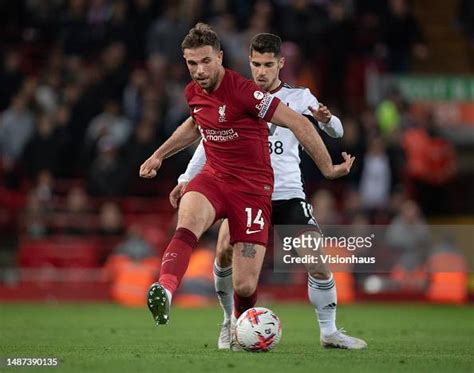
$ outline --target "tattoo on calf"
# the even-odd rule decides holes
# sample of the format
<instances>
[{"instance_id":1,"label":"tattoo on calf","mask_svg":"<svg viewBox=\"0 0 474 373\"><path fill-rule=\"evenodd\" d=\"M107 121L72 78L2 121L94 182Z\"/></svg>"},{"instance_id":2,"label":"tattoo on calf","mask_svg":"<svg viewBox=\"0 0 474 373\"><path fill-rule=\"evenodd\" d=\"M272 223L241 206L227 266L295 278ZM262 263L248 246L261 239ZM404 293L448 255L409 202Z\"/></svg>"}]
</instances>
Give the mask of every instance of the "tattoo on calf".
<instances>
[{"instance_id":1,"label":"tattoo on calf","mask_svg":"<svg viewBox=\"0 0 474 373\"><path fill-rule=\"evenodd\" d=\"M244 243L241 252L243 257L250 258L254 258L256 253L255 244L249 243Z\"/></svg>"}]
</instances>

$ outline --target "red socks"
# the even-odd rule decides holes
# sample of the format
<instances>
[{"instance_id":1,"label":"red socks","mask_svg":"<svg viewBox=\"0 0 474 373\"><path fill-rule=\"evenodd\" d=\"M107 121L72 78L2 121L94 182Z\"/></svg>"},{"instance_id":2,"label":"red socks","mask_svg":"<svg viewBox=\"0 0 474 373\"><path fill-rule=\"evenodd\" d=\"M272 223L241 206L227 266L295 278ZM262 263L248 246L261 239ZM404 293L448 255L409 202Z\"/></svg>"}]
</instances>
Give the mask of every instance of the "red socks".
<instances>
[{"instance_id":1,"label":"red socks","mask_svg":"<svg viewBox=\"0 0 474 373\"><path fill-rule=\"evenodd\" d=\"M248 309L252 308L256 303L257 299L257 290L255 290L255 292L249 296L247 297L242 297L237 294L238 293L234 291L234 314L237 319L243 312L244 312Z\"/></svg>"},{"instance_id":2,"label":"red socks","mask_svg":"<svg viewBox=\"0 0 474 373\"><path fill-rule=\"evenodd\" d=\"M188 266L192 252L196 245L198 240L195 234L186 228L178 228L175 233L163 255L162 260L159 281L159 283L173 294L179 286Z\"/></svg>"}]
</instances>

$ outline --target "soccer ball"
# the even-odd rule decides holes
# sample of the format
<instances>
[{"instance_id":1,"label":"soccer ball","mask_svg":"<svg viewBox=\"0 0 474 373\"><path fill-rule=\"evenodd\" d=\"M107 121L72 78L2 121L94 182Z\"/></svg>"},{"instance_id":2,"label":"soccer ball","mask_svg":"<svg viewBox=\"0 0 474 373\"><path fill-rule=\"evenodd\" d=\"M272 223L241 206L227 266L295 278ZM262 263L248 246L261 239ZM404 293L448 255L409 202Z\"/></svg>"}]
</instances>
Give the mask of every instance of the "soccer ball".
<instances>
[{"instance_id":1,"label":"soccer ball","mask_svg":"<svg viewBox=\"0 0 474 373\"><path fill-rule=\"evenodd\" d=\"M236 323L235 333L235 337L239 345L246 351L257 352L269 351L277 345L281 338L282 330L279 318L269 309L261 307L257 307L246 310L238 319Z\"/></svg>"}]
</instances>

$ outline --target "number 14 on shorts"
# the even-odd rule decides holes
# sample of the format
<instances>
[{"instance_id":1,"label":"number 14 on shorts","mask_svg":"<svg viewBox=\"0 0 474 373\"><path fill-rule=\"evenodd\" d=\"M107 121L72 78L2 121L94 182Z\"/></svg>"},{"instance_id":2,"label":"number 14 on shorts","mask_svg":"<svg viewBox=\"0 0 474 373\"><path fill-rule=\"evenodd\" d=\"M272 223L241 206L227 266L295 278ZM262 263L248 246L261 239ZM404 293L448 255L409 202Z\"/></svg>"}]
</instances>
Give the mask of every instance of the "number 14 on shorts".
<instances>
[{"instance_id":1,"label":"number 14 on shorts","mask_svg":"<svg viewBox=\"0 0 474 373\"><path fill-rule=\"evenodd\" d=\"M255 233L259 232L263 230L265 224L264 220L262 216L262 210L258 209L255 215L253 214L254 210L249 207L245 208L245 209L247 216L247 228L246 233L249 234ZM258 225L261 228L257 230L250 230L251 227L252 229L252 224Z\"/></svg>"}]
</instances>

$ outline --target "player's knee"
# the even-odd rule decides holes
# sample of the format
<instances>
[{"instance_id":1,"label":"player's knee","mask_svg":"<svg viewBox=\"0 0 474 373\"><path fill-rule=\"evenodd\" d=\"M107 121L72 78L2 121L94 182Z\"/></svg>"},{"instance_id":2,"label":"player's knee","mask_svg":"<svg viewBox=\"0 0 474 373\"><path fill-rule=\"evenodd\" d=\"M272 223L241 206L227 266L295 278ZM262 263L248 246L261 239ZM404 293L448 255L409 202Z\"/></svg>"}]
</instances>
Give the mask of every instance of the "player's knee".
<instances>
[{"instance_id":1,"label":"player's knee","mask_svg":"<svg viewBox=\"0 0 474 373\"><path fill-rule=\"evenodd\" d=\"M244 297L248 297L252 295L255 292L257 285L256 281L242 280L244 281L237 281L234 285L234 290L239 296Z\"/></svg>"},{"instance_id":2,"label":"player's knee","mask_svg":"<svg viewBox=\"0 0 474 373\"><path fill-rule=\"evenodd\" d=\"M198 231L202 229L201 226L203 225L202 220L201 220L195 216L194 215L185 213L186 214L183 214L179 217L177 227L183 227L188 229L192 231Z\"/></svg>"},{"instance_id":3,"label":"player's knee","mask_svg":"<svg viewBox=\"0 0 474 373\"><path fill-rule=\"evenodd\" d=\"M215 214L212 205L201 198L202 197L185 194L179 208L178 215L178 227L184 227L193 230L204 231L213 223Z\"/></svg>"}]
</instances>

